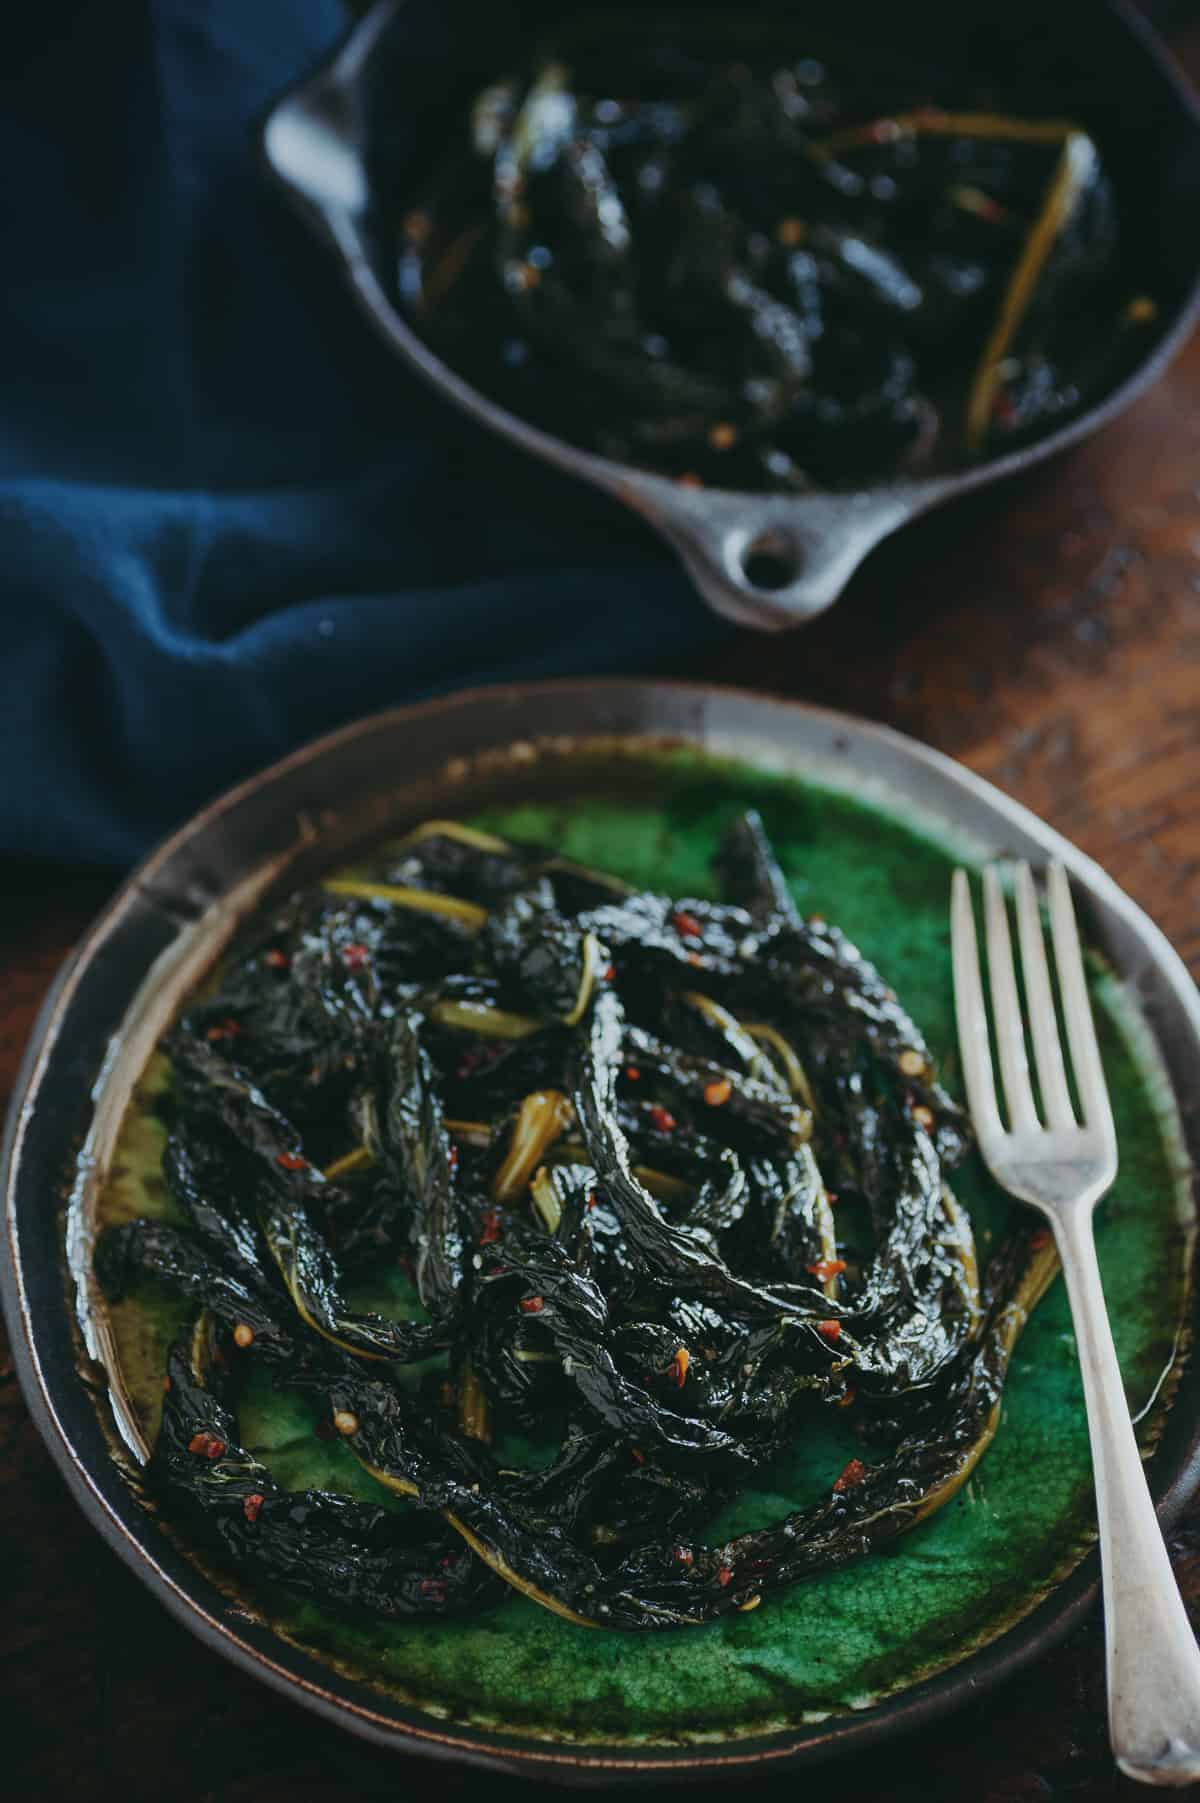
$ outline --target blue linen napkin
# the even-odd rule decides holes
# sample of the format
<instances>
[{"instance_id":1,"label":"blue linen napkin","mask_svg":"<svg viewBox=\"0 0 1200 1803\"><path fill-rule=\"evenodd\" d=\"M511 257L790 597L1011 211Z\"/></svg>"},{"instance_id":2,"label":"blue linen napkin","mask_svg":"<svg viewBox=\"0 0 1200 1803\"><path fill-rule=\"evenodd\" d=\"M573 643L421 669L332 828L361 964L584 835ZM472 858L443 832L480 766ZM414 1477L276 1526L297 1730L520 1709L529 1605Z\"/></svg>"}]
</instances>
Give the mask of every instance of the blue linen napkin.
<instances>
[{"instance_id":1,"label":"blue linen napkin","mask_svg":"<svg viewBox=\"0 0 1200 1803\"><path fill-rule=\"evenodd\" d=\"M126 863L222 788L301 741L371 710L485 680L661 667L731 631L705 610L672 558L627 510L492 439L403 370L360 317L332 263L259 173L255 128L273 96L320 61L349 23L335 0L114 0L60 4L12 9L0 82L0 154L8 309L0 341L0 641L5 697L0 716L0 851Z\"/></svg>"}]
</instances>

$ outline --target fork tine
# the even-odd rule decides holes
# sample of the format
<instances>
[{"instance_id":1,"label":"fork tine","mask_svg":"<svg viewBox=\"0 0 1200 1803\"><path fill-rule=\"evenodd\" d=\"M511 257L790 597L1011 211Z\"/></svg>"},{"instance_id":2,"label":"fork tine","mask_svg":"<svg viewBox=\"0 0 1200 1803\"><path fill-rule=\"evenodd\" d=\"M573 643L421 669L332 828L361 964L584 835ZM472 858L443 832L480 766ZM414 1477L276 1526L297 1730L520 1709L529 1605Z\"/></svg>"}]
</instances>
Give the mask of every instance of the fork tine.
<instances>
[{"instance_id":1,"label":"fork tine","mask_svg":"<svg viewBox=\"0 0 1200 1803\"><path fill-rule=\"evenodd\" d=\"M1111 1112L1087 989L1079 940L1066 871L1062 864L1054 861L1048 869L1048 888L1055 959L1071 1056L1085 1125L1105 1129L1111 1137L1114 1133Z\"/></svg>"},{"instance_id":2,"label":"fork tine","mask_svg":"<svg viewBox=\"0 0 1200 1803\"><path fill-rule=\"evenodd\" d=\"M1014 1129L1036 1128L1039 1124L1034 1106L1005 904L996 865L987 865L983 874L986 937L993 1011L1002 1080L1010 1126Z\"/></svg>"},{"instance_id":3,"label":"fork tine","mask_svg":"<svg viewBox=\"0 0 1200 1803\"><path fill-rule=\"evenodd\" d=\"M953 978L958 1037L969 1110L981 1141L1003 1133L998 1111L985 1005L981 980L974 920L967 873L957 868L952 879L951 919Z\"/></svg>"},{"instance_id":4,"label":"fork tine","mask_svg":"<svg viewBox=\"0 0 1200 1803\"><path fill-rule=\"evenodd\" d=\"M1041 922L1032 874L1028 863L1022 862L1016 866L1016 897L1021 961L1028 1003L1030 1026L1044 1113L1050 1128L1069 1128L1076 1125L1066 1078L1047 963Z\"/></svg>"}]
</instances>

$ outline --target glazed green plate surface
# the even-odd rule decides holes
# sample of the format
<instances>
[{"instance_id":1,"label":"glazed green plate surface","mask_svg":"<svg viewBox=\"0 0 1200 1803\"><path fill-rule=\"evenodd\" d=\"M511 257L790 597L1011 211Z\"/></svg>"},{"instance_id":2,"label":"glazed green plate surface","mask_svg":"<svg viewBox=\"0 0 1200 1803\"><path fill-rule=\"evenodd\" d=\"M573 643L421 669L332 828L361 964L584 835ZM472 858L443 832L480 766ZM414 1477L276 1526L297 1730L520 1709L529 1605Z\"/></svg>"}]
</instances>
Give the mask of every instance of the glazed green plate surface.
<instances>
[{"instance_id":1,"label":"glazed green plate surface","mask_svg":"<svg viewBox=\"0 0 1200 1803\"><path fill-rule=\"evenodd\" d=\"M687 1632L636 1635L585 1631L518 1597L473 1623L352 1626L279 1595L247 1595L280 1632L328 1663L441 1719L545 1740L636 1746L704 1744L766 1734L861 1710L946 1668L1005 1632L1077 1563L1095 1534L1088 1445L1071 1325L1061 1284L1055 1284L1018 1345L995 1442L965 1489L942 1512L894 1546L770 1600L755 1611ZM646 754L617 789L493 809L472 817L495 832L547 842L637 883L684 895L712 893L708 862L725 821L747 803L760 807L802 910L835 920L887 975L939 1056L951 1090L959 1092L946 916L951 869L973 849L949 844L847 794L686 752ZM1090 974L1120 1146L1120 1178L1099 1214L1096 1239L1128 1397L1146 1445L1152 1445L1182 1360L1191 1230L1178 1123L1153 1047L1119 982L1095 961ZM381 1496L341 1446L316 1439L308 1413L258 1382L243 1400L242 1437L286 1482ZM823 1411L791 1451L711 1527L712 1539L769 1521L820 1495L857 1450L848 1411ZM158 1168L163 1132L150 1103L162 1066L150 1069L126 1122L102 1218L170 1212ZM143 1428L152 1434L167 1342L179 1317L174 1307L129 1302L112 1311L118 1355ZM973 1161L955 1187L970 1208L984 1257L1011 1209ZM411 1306L404 1279L383 1273L358 1301L399 1311Z\"/></svg>"}]
</instances>

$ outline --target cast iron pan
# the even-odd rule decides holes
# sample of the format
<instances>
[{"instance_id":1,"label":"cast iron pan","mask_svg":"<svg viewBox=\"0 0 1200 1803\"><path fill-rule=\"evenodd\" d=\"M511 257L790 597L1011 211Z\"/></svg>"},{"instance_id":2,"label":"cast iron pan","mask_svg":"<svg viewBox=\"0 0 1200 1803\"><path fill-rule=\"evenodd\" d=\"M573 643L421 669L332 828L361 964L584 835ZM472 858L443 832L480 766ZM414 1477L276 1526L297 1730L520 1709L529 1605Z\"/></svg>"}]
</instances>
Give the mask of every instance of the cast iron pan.
<instances>
[{"instance_id":1,"label":"cast iron pan","mask_svg":"<svg viewBox=\"0 0 1200 1803\"><path fill-rule=\"evenodd\" d=\"M968 0L952 10L943 0L838 0L837 17L848 42L896 43L910 59L926 58L939 69L968 68L972 82L1018 77L1032 107L1077 116L1099 141L1119 191L1131 277L1161 308L1144 359L1128 378L1090 409L1028 446L960 471L799 498L692 489L576 448L504 410L458 376L416 336L395 302L397 224L461 103L514 62L513 45L564 6L537 0L514 10L496 0L379 0L324 69L280 101L264 123L263 146L268 167L338 256L361 304L392 347L449 399L517 444L616 495L652 523L676 549L701 593L717 611L742 623L776 629L808 620L831 604L873 545L904 523L944 500L1032 465L1094 430L1124 408L1161 374L1200 314L1200 103L1143 16L1125 0ZM773 10L795 13L798 49L804 44L804 8L779 4Z\"/></svg>"},{"instance_id":2,"label":"cast iron pan","mask_svg":"<svg viewBox=\"0 0 1200 1803\"><path fill-rule=\"evenodd\" d=\"M447 1724L340 1674L289 1644L212 1582L140 1504L125 1475L133 1463L115 1428L103 1320L90 1271L87 1225L126 1101L164 1024L249 911L278 887L304 883L386 829L435 814L470 811L493 799L577 786L580 750L601 742L687 743L721 755L878 793L881 789L994 854L1065 862L1091 941L1136 993L1178 1097L1195 1096L1200 1065L1200 1000L1184 966L1155 927L1096 866L1037 819L952 761L888 730L824 710L711 688L627 682L585 682L484 690L371 718L308 746L216 802L151 855L122 888L62 971L37 1024L11 1106L3 1159L6 1235L0 1278L16 1366L30 1409L75 1498L112 1547L184 1625L236 1664L314 1712L389 1747L580 1784L762 1773L864 1747L930 1720L1031 1660L1073 1627L1098 1593L1094 1553L1012 1630L943 1673L867 1709L763 1737L713 1745L623 1749L553 1743ZM1176 1517L1200 1473L1200 1367L1187 1363L1147 1475L1164 1524ZM1185 1102L1184 1130L1191 1167L1200 1166L1200 1111Z\"/></svg>"}]
</instances>

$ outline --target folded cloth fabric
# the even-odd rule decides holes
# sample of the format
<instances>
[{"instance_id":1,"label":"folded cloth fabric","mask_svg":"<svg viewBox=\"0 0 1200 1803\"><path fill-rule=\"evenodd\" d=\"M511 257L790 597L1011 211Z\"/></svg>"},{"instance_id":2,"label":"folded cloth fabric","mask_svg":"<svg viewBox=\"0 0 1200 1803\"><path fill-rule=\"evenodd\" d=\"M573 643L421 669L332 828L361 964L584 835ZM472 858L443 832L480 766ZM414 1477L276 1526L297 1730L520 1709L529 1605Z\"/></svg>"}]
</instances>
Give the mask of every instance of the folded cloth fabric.
<instances>
[{"instance_id":1,"label":"folded cloth fabric","mask_svg":"<svg viewBox=\"0 0 1200 1803\"><path fill-rule=\"evenodd\" d=\"M321 60L350 21L335 0L76 0L12 10L0 88L8 313L0 344L0 557L7 577L0 632L6 693L0 728L0 850L126 863L220 789L302 740L371 710L483 680L655 668L730 631L706 611L673 559L629 512L486 435L399 365L357 313L332 262L259 174L256 129L271 98Z\"/></svg>"}]
</instances>

